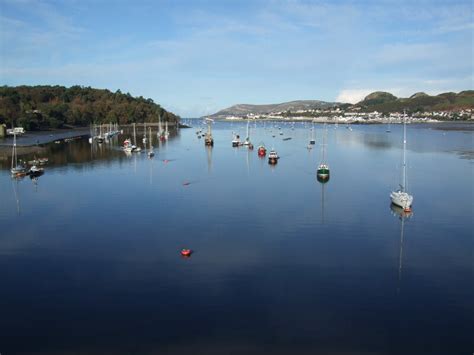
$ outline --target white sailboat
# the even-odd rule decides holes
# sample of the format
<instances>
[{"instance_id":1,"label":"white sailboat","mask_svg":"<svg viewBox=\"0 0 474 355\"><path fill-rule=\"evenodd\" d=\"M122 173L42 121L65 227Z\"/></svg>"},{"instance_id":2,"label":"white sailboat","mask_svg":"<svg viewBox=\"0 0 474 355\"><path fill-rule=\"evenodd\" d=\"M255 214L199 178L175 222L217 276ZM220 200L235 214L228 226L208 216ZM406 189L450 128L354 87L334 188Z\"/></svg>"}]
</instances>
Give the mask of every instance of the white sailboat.
<instances>
[{"instance_id":1,"label":"white sailboat","mask_svg":"<svg viewBox=\"0 0 474 355\"><path fill-rule=\"evenodd\" d=\"M169 121L165 121L165 125L164 138L166 141L169 137L168 122Z\"/></svg>"},{"instance_id":2,"label":"white sailboat","mask_svg":"<svg viewBox=\"0 0 474 355\"><path fill-rule=\"evenodd\" d=\"M406 156L406 116L404 113L403 132L403 159L402 170L403 168L402 177L402 183L399 189L391 192L390 196L392 203L403 208L405 212L406 211L411 211L411 206L413 202L413 196L407 192L407 179Z\"/></svg>"},{"instance_id":3,"label":"white sailboat","mask_svg":"<svg viewBox=\"0 0 474 355\"><path fill-rule=\"evenodd\" d=\"M246 138L243 144L244 145L248 146L250 143L250 136L249 138L250 132L249 123L249 119L247 119L246 136Z\"/></svg>"},{"instance_id":4,"label":"white sailboat","mask_svg":"<svg viewBox=\"0 0 474 355\"><path fill-rule=\"evenodd\" d=\"M144 122L144 132L142 141L144 145L145 147L147 142L146 133L146 122Z\"/></svg>"},{"instance_id":5,"label":"white sailboat","mask_svg":"<svg viewBox=\"0 0 474 355\"><path fill-rule=\"evenodd\" d=\"M13 140L12 157L11 168L11 172L12 176L17 176L24 175L26 172L26 168L22 163L18 164L17 150L16 146L16 133L14 132L13 136L14 136Z\"/></svg>"},{"instance_id":6,"label":"white sailboat","mask_svg":"<svg viewBox=\"0 0 474 355\"><path fill-rule=\"evenodd\" d=\"M140 152L141 150L141 149L138 145L137 147L136 132L136 125L137 124L133 123L133 135L134 139L132 148L132 152Z\"/></svg>"},{"instance_id":7,"label":"white sailboat","mask_svg":"<svg viewBox=\"0 0 474 355\"><path fill-rule=\"evenodd\" d=\"M147 153L148 157L151 158L155 155L152 144L151 127L149 127L149 151Z\"/></svg>"}]
</instances>

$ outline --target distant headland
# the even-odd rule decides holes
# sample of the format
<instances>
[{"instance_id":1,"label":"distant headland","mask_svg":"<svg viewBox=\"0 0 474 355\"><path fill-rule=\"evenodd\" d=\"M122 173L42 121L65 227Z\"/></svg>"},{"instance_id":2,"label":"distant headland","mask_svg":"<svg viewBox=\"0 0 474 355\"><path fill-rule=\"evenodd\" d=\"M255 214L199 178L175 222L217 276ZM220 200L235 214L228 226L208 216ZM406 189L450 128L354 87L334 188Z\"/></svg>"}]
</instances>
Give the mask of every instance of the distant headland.
<instances>
[{"instance_id":1,"label":"distant headland","mask_svg":"<svg viewBox=\"0 0 474 355\"><path fill-rule=\"evenodd\" d=\"M77 86L68 87L60 86L19 86L15 87L3 86L0 89L0 125L4 124L8 127L22 127L28 131L55 129L61 128L82 127L92 124L115 123L121 125L134 123L166 121L176 123L180 117L166 110L152 100L141 97L133 97L128 93L124 94L119 90L112 92L106 89L97 89L89 87Z\"/></svg>"},{"instance_id":2,"label":"distant headland","mask_svg":"<svg viewBox=\"0 0 474 355\"><path fill-rule=\"evenodd\" d=\"M474 104L474 90L468 90L457 93L450 92L432 96L426 94L422 92L416 93L408 98L398 98L389 92L374 92L368 95L361 101L355 104L322 101L318 100L301 100L277 104L257 105L240 104L229 107L209 116L214 119L238 120L245 119L298 120L335 123L341 122L366 123L399 122L404 116L404 111L412 122L457 121L464 121L473 120Z\"/></svg>"}]
</instances>

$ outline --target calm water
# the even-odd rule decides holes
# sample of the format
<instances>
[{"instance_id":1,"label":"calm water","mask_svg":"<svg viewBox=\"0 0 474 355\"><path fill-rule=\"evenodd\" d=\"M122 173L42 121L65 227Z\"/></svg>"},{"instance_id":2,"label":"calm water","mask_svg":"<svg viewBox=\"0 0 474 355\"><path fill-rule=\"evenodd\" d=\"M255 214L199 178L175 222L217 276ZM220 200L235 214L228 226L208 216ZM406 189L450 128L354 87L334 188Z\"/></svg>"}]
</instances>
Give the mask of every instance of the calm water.
<instances>
[{"instance_id":1,"label":"calm water","mask_svg":"<svg viewBox=\"0 0 474 355\"><path fill-rule=\"evenodd\" d=\"M316 125L316 146L308 152L309 124L281 125L284 136L269 123L250 126L255 151L231 147L232 131L245 135L244 123L218 123L213 126L215 147L209 150L195 134L196 129L183 129L162 146L154 141L156 156L150 161L145 154L127 156L115 145L90 146L86 140L51 146L46 173L35 182L27 178L17 182L11 180L5 161L0 172L0 353L73 354L470 354L474 351L473 282L473 130L439 130L427 125L408 126L408 182L414 197L413 214L404 217L390 207L389 192L400 183L401 147L401 126L392 126L389 134L384 126L328 127L327 160L331 169L331 180L323 185L316 180L315 171L319 161L322 126ZM282 158L274 168L258 157L256 147L261 141L277 150ZM184 258L178 253L183 246L195 250L191 258Z\"/></svg>"}]
</instances>

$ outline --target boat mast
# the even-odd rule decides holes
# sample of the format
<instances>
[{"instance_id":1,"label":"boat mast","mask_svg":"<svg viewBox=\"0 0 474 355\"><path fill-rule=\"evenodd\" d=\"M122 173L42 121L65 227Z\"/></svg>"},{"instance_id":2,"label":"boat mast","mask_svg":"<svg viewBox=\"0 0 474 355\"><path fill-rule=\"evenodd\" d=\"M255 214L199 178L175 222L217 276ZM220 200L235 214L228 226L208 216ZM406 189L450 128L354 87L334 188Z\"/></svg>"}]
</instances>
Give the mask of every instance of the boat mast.
<instances>
[{"instance_id":1,"label":"boat mast","mask_svg":"<svg viewBox=\"0 0 474 355\"><path fill-rule=\"evenodd\" d=\"M152 143L152 134L151 136L152 132L151 127L149 127L149 135L150 145L149 143L150 148L149 148L151 152L153 150Z\"/></svg>"},{"instance_id":2,"label":"boat mast","mask_svg":"<svg viewBox=\"0 0 474 355\"><path fill-rule=\"evenodd\" d=\"M246 138L246 141L249 141L249 117L247 120Z\"/></svg>"},{"instance_id":3,"label":"boat mast","mask_svg":"<svg viewBox=\"0 0 474 355\"><path fill-rule=\"evenodd\" d=\"M12 169L17 166L17 162L16 147L16 133L14 132L13 146L12 157L12 165L11 167Z\"/></svg>"},{"instance_id":4,"label":"boat mast","mask_svg":"<svg viewBox=\"0 0 474 355\"><path fill-rule=\"evenodd\" d=\"M325 164L325 152L326 138L327 128L325 123L324 126L323 138L322 147L322 163Z\"/></svg>"},{"instance_id":5,"label":"boat mast","mask_svg":"<svg viewBox=\"0 0 474 355\"><path fill-rule=\"evenodd\" d=\"M133 123L133 129L134 143L132 144L136 145L136 132L135 123Z\"/></svg>"},{"instance_id":6,"label":"boat mast","mask_svg":"<svg viewBox=\"0 0 474 355\"><path fill-rule=\"evenodd\" d=\"M406 190L406 115L404 110L403 134L403 174L402 191L405 192Z\"/></svg>"}]
</instances>

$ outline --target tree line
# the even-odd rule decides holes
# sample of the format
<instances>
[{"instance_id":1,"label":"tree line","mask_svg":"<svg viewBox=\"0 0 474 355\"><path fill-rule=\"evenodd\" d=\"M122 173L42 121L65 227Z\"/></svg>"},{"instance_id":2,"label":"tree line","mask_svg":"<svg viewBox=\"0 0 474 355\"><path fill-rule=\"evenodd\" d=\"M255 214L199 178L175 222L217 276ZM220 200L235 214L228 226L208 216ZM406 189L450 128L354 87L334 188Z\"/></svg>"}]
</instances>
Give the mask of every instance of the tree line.
<instances>
[{"instance_id":1,"label":"tree line","mask_svg":"<svg viewBox=\"0 0 474 355\"><path fill-rule=\"evenodd\" d=\"M160 117L162 121L175 122L179 121L179 116L167 111L150 99L146 99L142 97L133 97L128 93L124 94L119 90L112 92L106 89L97 89L89 87L75 86L67 88L63 86L19 86L15 87L4 86L0 88L0 124L6 124L8 128L21 126L27 130L38 130L76 126L86 126L91 124L112 123L124 124L148 122L158 122Z\"/></svg>"}]
</instances>

